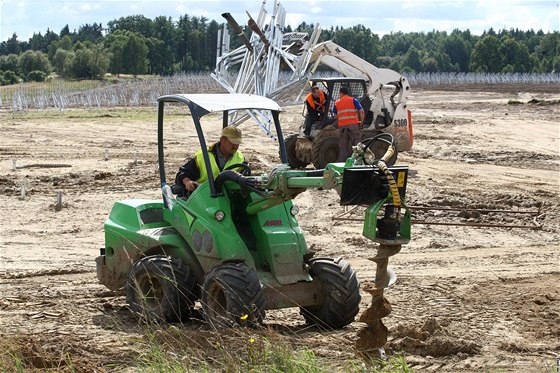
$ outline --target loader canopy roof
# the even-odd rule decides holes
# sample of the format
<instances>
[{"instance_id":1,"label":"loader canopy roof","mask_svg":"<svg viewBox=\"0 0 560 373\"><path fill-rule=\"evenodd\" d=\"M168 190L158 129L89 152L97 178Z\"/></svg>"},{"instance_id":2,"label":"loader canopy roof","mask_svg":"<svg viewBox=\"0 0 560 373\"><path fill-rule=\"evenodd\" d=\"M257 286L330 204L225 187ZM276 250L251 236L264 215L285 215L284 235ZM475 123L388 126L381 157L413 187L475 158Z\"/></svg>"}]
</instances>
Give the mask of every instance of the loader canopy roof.
<instances>
[{"instance_id":1,"label":"loader canopy roof","mask_svg":"<svg viewBox=\"0 0 560 373\"><path fill-rule=\"evenodd\" d=\"M230 111L235 110L250 109L265 110L280 111L281 109L277 103L270 99L262 96L247 94L177 94L159 97L157 101L172 102L181 102L187 104L190 108L193 115L199 118L211 112Z\"/></svg>"},{"instance_id":2,"label":"loader canopy roof","mask_svg":"<svg viewBox=\"0 0 560 373\"><path fill-rule=\"evenodd\" d=\"M209 178L210 193L213 198L218 196L214 183L214 178L218 175L213 175L208 149L200 119L210 113L216 112L222 114L223 128L232 125L236 126L246 119L255 119L270 137L272 126L274 126L279 147L280 159L282 163L287 163L287 154L279 118L280 107L275 101L262 96L247 94L174 94L172 95L165 95L158 98L158 153L160 178L162 187L166 186L164 147L164 107L170 103L179 103L188 106L190 111L204 160L207 174L213 176ZM235 117L241 113L241 118L239 122L235 123Z\"/></svg>"}]
</instances>

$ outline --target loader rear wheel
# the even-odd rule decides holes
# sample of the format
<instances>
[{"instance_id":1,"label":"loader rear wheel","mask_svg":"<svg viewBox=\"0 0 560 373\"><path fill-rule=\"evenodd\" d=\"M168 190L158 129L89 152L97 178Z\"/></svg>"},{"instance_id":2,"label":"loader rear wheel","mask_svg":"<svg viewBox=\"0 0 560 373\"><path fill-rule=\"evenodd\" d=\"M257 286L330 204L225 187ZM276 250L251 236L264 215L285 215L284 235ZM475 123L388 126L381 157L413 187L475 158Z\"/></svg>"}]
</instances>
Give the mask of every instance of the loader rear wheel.
<instances>
[{"instance_id":1,"label":"loader rear wheel","mask_svg":"<svg viewBox=\"0 0 560 373\"><path fill-rule=\"evenodd\" d=\"M359 284L355 272L346 261L340 258L315 258L310 260L308 264L311 266L310 273L314 280L318 280L322 283L323 293L323 300L321 304L308 307L302 307L300 311L308 324L316 324L321 327L326 327L334 329L339 329L349 324L353 321L359 310L359 305L361 298L359 291Z\"/></svg>"},{"instance_id":2,"label":"loader rear wheel","mask_svg":"<svg viewBox=\"0 0 560 373\"><path fill-rule=\"evenodd\" d=\"M296 152L296 144L298 136L296 133L286 138L285 142L286 152L287 152L288 164L292 169L305 168L309 163L302 161L297 157Z\"/></svg>"},{"instance_id":3,"label":"loader rear wheel","mask_svg":"<svg viewBox=\"0 0 560 373\"><path fill-rule=\"evenodd\" d=\"M312 160L315 168L319 169L323 169L329 163L337 162L340 153L339 142L339 138L336 136L322 136L317 138L314 142L313 147L313 155Z\"/></svg>"},{"instance_id":4,"label":"loader rear wheel","mask_svg":"<svg viewBox=\"0 0 560 373\"><path fill-rule=\"evenodd\" d=\"M181 259L157 255L153 255L141 259L134 263L129 273L125 287L126 299L132 311L149 321L158 322L174 322L183 320L190 316L190 312L196 298L194 294L195 280L189 267Z\"/></svg>"},{"instance_id":5,"label":"loader rear wheel","mask_svg":"<svg viewBox=\"0 0 560 373\"><path fill-rule=\"evenodd\" d=\"M236 325L254 325L262 323L265 313L265 299L261 283L255 270L243 263L226 263L216 267L207 274L204 281L201 300L204 316L208 323L214 327L228 327Z\"/></svg>"}]
</instances>

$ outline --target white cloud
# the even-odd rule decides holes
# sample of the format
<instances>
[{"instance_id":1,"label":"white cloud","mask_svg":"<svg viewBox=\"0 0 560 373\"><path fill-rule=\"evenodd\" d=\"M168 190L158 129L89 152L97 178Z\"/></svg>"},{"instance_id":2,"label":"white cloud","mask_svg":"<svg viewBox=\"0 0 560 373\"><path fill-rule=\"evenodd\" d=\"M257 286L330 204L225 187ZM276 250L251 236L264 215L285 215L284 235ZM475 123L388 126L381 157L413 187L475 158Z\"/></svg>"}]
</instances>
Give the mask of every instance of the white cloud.
<instances>
[{"instance_id":1,"label":"white cloud","mask_svg":"<svg viewBox=\"0 0 560 373\"><path fill-rule=\"evenodd\" d=\"M318 14L322 12L322 8L318 6L313 6L315 7L311 7L310 12L313 14Z\"/></svg>"},{"instance_id":2,"label":"white cloud","mask_svg":"<svg viewBox=\"0 0 560 373\"><path fill-rule=\"evenodd\" d=\"M81 5L80 9L83 11L90 11L94 9L94 8L91 4L87 3L82 5Z\"/></svg>"},{"instance_id":3,"label":"white cloud","mask_svg":"<svg viewBox=\"0 0 560 373\"><path fill-rule=\"evenodd\" d=\"M300 13L287 13L286 15L286 19L285 24L287 25L291 25L295 28L303 22L308 22L308 17L306 14Z\"/></svg>"},{"instance_id":4,"label":"white cloud","mask_svg":"<svg viewBox=\"0 0 560 373\"><path fill-rule=\"evenodd\" d=\"M175 9L177 13L184 14L187 12L187 9L183 3L182 3L178 5Z\"/></svg>"}]
</instances>

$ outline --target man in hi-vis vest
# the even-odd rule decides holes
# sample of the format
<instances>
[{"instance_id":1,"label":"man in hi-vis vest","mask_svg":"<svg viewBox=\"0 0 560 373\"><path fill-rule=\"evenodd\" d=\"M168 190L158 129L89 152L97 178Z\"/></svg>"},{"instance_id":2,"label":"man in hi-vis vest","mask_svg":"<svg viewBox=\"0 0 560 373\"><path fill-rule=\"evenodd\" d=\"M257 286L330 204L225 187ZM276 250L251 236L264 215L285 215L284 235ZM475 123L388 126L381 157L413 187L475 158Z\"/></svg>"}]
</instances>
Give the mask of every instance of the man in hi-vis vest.
<instances>
[{"instance_id":1,"label":"man in hi-vis vest","mask_svg":"<svg viewBox=\"0 0 560 373\"><path fill-rule=\"evenodd\" d=\"M344 86L340 88L340 97L335 103L333 111L337 116L339 132L339 147L340 149L338 162L345 162L348 157L352 154L352 146L356 145L360 139L360 130L364 119L365 113L358 99L349 96L349 92L348 88Z\"/></svg>"},{"instance_id":2,"label":"man in hi-vis vest","mask_svg":"<svg viewBox=\"0 0 560 373\"><path fill-rule=\"evenodd\" d=\"M207 147L213 175L215 177L222 171L228 167L235 164L246 163L243 154L238 150L239 146L242 142L242 134L241 130L234 126L228 126L223 129L219 142ZM202 150L198 150L193 158L180 168L176 176L175 181L175 185L183 185L188 193L192 192L197 188L199 184L208 180L208 174L205 165ZM241 168L236 168L235 171L241 171Z\"/></svg>"},{"instance_id":3,"label":"man in hi-vis vest","mask_svg":"<svg viewBox=\"0 0 560 373\"><path fill-rule=\"evenodd\" d=\"M312 124L318 121L322 120L325 110L326 96L324 92L317 86L313 86L310 93L307 96L305 102L307 110L307 115L305 120L304 129L304 135L309 138L312 128Z\"/></svg>"}]
</instances>

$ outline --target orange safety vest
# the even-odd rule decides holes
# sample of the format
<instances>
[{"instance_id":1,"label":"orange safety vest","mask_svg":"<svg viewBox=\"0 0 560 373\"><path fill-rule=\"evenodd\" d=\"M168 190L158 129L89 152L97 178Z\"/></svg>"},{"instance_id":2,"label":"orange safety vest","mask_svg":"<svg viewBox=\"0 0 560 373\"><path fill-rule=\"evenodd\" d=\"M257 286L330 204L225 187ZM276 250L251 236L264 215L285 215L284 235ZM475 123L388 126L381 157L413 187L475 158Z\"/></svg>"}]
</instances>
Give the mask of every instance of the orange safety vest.
<instances>
[{"instance_id":1,"label":"orange safety vest","mask_svg":"<svg viewBox=\"0 0 560 373\"><path fill-rule=\"evenodd\" d=\"M309 93L306 99L307 102L309 103L310 107L314 108L317 111L324 111L324 108L322 103L326 101L326 99L325 95L323 91L320 91L320 96L319 100L320 102L315 101L312 93Z\"/></svg>"},{"instance_id":2,"label":"orange safety vest","mask_svg":"<svg viewBox=\"0 0 560 373\"><path fill-rule=\"evenodd\" d=\"M345 96L334 102L337 110L338 124L339 127L348 125L359 124L359 119L357 110L354 104L354 98L349 96Z\"/></svg>"}]
</instances>

